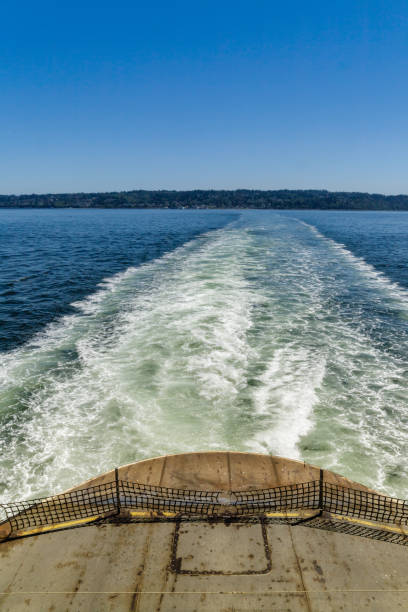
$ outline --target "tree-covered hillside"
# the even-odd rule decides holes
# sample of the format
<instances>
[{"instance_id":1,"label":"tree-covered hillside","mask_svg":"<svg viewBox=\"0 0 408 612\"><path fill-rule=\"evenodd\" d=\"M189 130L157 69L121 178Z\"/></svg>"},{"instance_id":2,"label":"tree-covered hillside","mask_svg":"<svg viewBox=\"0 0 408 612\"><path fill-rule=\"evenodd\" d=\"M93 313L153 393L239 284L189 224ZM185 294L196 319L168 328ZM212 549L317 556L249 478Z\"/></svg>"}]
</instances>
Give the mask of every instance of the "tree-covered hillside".
<instances>
[{"instance_id":1,"label":"tree-covered hillside","mask_svg":"<svg viewBox=\"0 0 408 612\"><path fill-rule=\"evenodd\" d=\"M160 190L156 191L140 190L105 193L92 193L12 195L0 195L0 207L16 207L61 208L66 207L85 208L232 208L285 209L343 209L366 210L408 210L408 195L389 196L355 192L331 192L324 190L240 190L203 190L181 191Z\"/></svg>"}]
</instances>

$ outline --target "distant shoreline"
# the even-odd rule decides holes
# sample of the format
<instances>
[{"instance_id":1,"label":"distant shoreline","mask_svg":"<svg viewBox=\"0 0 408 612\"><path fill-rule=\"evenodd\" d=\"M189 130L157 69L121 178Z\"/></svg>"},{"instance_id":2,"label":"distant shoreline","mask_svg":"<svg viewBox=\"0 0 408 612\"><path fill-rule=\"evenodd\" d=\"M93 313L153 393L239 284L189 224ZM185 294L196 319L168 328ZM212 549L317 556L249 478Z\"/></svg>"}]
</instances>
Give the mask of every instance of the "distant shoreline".
<instances>
[{"instance_id":1,"label":"distant shoreline","mask_svg":"<svg viewBox=\"0 0 408 612\"><path fill-rule=\"evenodd\" d=\"M197 190L181 191L159 190L154 191L140 190L117 192L51 194L0 195L0 209L9 208L60 209L65 208L80 209L183 209L206 210L210 209L227 210L253 209L260 210L335 210L408 211L408 195L388 195L357 192L332 192L324 190Z\"/></svg>"},{"instance_id":2,"label":"distant shoreline","mask_svg":"<svg viewBox=\"0 0 408 612\"><path fill-rule=\"evenodd\" d=\"M139 211L158 211L162 210L179 211L251 211L294 211L292 212L314 211L318 210L324 212L408 212L408 208L338 208L329 208L307 207L301 208L297 207L291 208L278 208L272 207L268 208L246 207L232 207L228 208L212 207L166 207L162 206L152 207L119 207L95 206L91 207L79 206L62 206L58 207L50 206L0 206L0 211L5 210L39 210L73 210L77 211L81 210L86 211L108 210Z\"/></svg>"}]
</instances>

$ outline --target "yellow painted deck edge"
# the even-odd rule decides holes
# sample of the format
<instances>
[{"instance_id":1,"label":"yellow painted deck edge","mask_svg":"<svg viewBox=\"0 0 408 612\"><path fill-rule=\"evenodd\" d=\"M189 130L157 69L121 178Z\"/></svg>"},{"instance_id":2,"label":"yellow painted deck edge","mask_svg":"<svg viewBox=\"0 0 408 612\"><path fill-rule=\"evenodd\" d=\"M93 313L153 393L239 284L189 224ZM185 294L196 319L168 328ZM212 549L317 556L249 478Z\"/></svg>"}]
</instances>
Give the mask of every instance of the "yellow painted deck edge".
<instances>
[{"instance_id":1,"label":"yellow painted deck edge","mask_svg":"<svg viewBox=\"0 0 408 612\"><path fill-rule=\"evenodd\" d=\"M62 529L72 528L90 523L105 518L105 514L92 516L45 526L22 530L9 534L13 538L36 535ZM341 521L351 523L357 526L366 527L373 529L401 534L408 537L408 529L404 529L403 525L378 523L354 517L339 515L328 514L326 518L335 522ZM264 516L271 519L288 518L297 518L302 519L313 518L316 514L316 510L300 511L274 512L270 512L258 516L260 517ZM173 512L163 512L159 513L152 511L130 511L129 516L140 519L163 518L172 519L177 518L178 514ZM223 518L220 514L218 518ZM244 517L235 517L238 518L246 518Z\"/></svg>"}]
</instances>

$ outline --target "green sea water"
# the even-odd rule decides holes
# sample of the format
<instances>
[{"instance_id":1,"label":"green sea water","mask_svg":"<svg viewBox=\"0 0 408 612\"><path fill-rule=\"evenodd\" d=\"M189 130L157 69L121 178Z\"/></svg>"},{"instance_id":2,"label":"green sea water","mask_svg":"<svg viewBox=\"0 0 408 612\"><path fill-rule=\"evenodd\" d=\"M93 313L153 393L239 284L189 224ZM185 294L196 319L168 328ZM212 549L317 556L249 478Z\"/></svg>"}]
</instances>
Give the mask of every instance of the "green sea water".
<instances>
[{"instance_id":1,"label":"green sea water","mask_svg":"<svg viewBox=\"0 0 408 612\"><path fill-rule=\"evenodd\" d=\"M364 212L350 220L351 212L335 218L328 213L292 213L246 211L227 218L224 212L206 217L191 237L188 232L155 257L145 233L134 227L134 240L145 240L145 252L150 255L96 282L94 289L70 303L69 310L42 324L27 338L0 353L1 455L0 456L2 500L27 498L59 491L115 466L166 453L221 449L264 452L305 460L333 470L390 494L407 496L408 293L404 285L405 268L385 274L376 264L383 242L377 237L385 222ZM68 285L78 271L66 268L60 286ZM358 252L358 246L371 234L371 253ZM405 239L408 237L408 217L400 214L398 240L405 222ZM114 260L123 254L127 244L119 245L110 256ZM206 226L217 214L225 215L211 230ZM155 229L158 241L165 229L160 224ZM356 240L357 247L352 249L346 242Z\"/></svg>"}]
</instances>

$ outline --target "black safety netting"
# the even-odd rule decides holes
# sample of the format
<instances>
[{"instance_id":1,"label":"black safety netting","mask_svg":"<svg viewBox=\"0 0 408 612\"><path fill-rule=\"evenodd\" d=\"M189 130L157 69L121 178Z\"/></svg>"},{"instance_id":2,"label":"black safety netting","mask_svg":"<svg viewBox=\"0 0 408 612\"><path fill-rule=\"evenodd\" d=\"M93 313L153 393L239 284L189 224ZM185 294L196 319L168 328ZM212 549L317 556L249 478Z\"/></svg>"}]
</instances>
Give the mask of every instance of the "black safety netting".
<instances>
[{"instance_id":1,"label":"black safety netting","mask_svg":"<svg viewBox=\"0 0 408 612\"><path fill-rule=\"evenodd\" d=\"M325 482L321 479L312 481L259 490L239 491L209 491L177 489L119 480L68 492L55 496L5 504L0 504L0 521L9 524L11 537L32 529L50 526L65 527L97 521L184 520L259 520L293 525L297 524L408 545L408 527L408 502L367 491L348 488Z\"/></svg>"}]
</instances>

